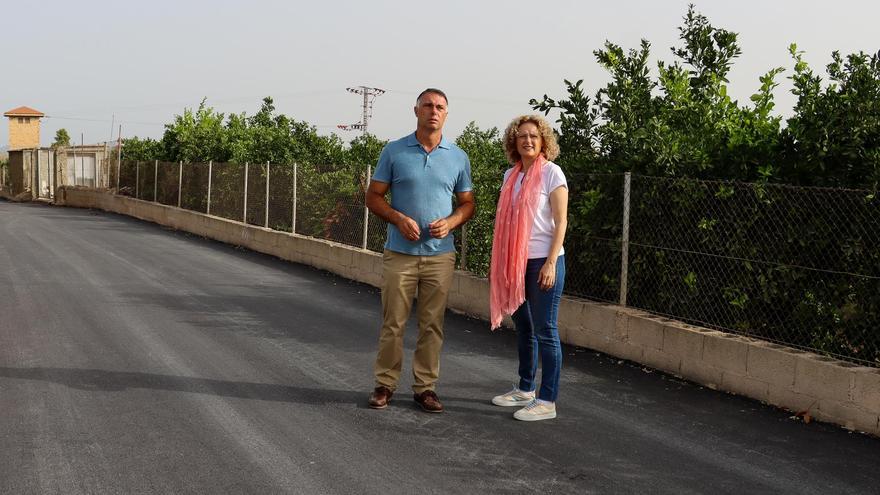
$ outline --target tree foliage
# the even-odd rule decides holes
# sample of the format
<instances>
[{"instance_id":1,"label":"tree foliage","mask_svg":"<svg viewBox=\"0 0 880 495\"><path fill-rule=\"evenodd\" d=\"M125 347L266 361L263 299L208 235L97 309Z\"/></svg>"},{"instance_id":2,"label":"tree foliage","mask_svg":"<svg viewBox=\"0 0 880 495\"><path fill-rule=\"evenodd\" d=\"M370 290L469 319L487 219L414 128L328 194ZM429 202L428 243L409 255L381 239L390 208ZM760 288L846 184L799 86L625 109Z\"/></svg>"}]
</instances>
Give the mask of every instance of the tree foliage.
<instances>
[{"instance_id":1,"label":"tree foliage","mask_svg":"<svg viewBox=\"0 0 880 495\"><path fill-rule=\"evenodd\" d=\"M121 154L122 160L133 161L151 161L163 158L162 147L162 142L149 138L140 139L136 136L130 138L124 138L122 141L122 150Z\"/></svg>"},{"instance_id":2,"label":"tree foliage","mask_svg":"<svg viewBox=\"0 0 880 495\"><path fill-rule=\"evenodd\" d=\"M55 137L53 142L51 146L53 148L66 147L70 146L70 137L68 132L65 128L61 128L56 131Z\"/></svg>"},{"instance_id":3,"label":"tree foliage","mask_svg":"<svg viewBox=\"0 0 880 495\"><path fill-rule=\"evenodd\" d=\"M226 115L210 107L204 99L195 110L187 108L170 123L165 125L163 137L159 140L132 138L124 140L123 159L134 160L155 160L171 162L197 163L212 161L220 163L267 163L280 164L305 163L340 166L360 162L374 163L384 143L371 135L360 136L352 141L348 147L335 133L328 136L318 134L316 127L276 112L272 97L265 97L258 112L250 116L245 113Z\"/></svg>"},{"instance_id":4,"label":"tree foliage","mask_svg":"<svg viewBox=\"0 0 880 495\"><path fill-rule=\"evenodd\" d=\"M856 188L867 187L876 190L880 181L880 62L877 55L869 56L862 52L851 54L844 58L836 51L832 53L832 60L826 68L830 83L823 88L821 78L813 73L794 43L788 48L794 60L793 93L798 97L794 113L783 133L787 161L786 180L802 184Z\"/></svg>"},{"instance_id":5,"label":"tree foliage","mask_svg":"<svg viewBox=\"0 0 880 495\"><path fill-rule=\"evenodd\" d=\"M558 100L545 96L540 100L531 100L533 108L545 112L559 110L561 160L569 170L580 172L631 172L654 176L716 178L754 180L762 176L761 168L779 147L779 118L772 115L775 78L783 69L774 68L760 78L761 85L752 97L750 106L741 106L728 95L727 76L734 61L741 53L736 33L714 27L691 6L679 30L682 45L670 49L675 58L672 63L657 62L658 77L653 78L649 67L650 43L643 39L638 49L626 50L610 41L594 53L596 60L611 76L610 83L598 90L592 100L583 92L582 81L566 82L567 98Z\"/></svg>"},{"instance_id":6,"label":"tree foliage","mask_svg":"<svg viewBox=\"0 0 880 495\"><path fill-rule=\"evenodd\" d=\"M468 270L478 274L487 274L491 252L495 213L496 206L504 170L508 167L498 128L481 130L474 122L470 122L456 140L456 144L468 154L471 164L473 190L477 207L475 215L466 225L467 241L466 245L467 253L466 266ZM460 234L456 240L460 242Z\"/></svg>"}]
</instances>

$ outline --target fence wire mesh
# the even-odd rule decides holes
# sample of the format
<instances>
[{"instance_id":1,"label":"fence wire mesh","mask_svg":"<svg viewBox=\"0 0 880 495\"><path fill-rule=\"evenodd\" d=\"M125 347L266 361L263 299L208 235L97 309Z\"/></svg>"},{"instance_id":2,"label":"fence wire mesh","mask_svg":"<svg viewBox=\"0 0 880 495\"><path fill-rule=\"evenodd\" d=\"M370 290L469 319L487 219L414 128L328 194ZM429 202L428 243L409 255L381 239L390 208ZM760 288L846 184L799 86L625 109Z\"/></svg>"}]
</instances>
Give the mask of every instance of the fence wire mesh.
<instances>
[{"instance_id":1,"label":"fence wire mesh","mask_svg":"<svg viewBox=\"0 0 880 495\"><path fill-rule=\"evenodd\" d=\"M269 228L276 230L288 232L292 232L294 176L294 170L295 166L291 164L271 164L269 167L269 204L268 208L269 214Z\"/></svg>"},{"instance_id":2,"label":"fence wire mesh","mask_svg":"<svg viewBox=\"0 0 880 495\"><path fill-rule=\"evenodd\" d=\"M383 251L387 233L388 223L374 215L370 214L368 228L367 249L372 251L379 252Z\"/></svg>"},{"instance_id":3,"label":"fence wire mesh","mask_svg":"<svg viewBox=\"0 0 880 495\"><path fill-rule=\"evenodd\" d=\"M264 226L266 222L266 198L267 170L266 164L249 164L247 167L246 223L253 225Z\"/></svg>"},{"instance_id":4,"label":"fence wire mesh","mask_svg":"<svg viewBox=\"0 0 880 495\"><path fill-rule=\"evenodd\" d=\"M876 330L880 314L880 202L868 191L793 187L777 185L634 177L632 185L629 286L628 300L631 306L716 328L825 353L853 361L877 365L880 361L880 339Z\"/></svg>"},{"instance_id":5,"label":"fence wire mesh","mask_svg":"<svg viewBox=\"0 0 880 495\"><path fill-rule=\"evenodd\" d=\"M114 146L109 149L109 154L107 158L108 168L107 172L108 176L108 187L112 189L116 189L118 184L117 179L119 175L119 166L117 148L118 147Z\"/></svg>"},{"instance_id":6,"label":"fence wire mesh","mask_svg":"<svg viewBox=\"0 0 880 495\"><path fill-rule=\"evenodd\" d=\"M156 191L156 161L150 161L148 162L139 162L137 166L138 177L137 194L138 192L137 198L152 201L154 200Z\"/></svg>"},{"instance_id":7,"label":"fence wire mesh","mask_svg":"<svg viewBox=\"0 0 880 495\"><path fill-rule=\"evenodd\" d=\"M566 294L615 304L621 300L622 266L626 265L626 305L685 321L823 353L862 364L880 366L880 201L870 191L791 187L778 185L632 176L628 197L623 174L570 175L569 228L565 243L567 271ZM249 165L247 181L247 213L244 209L244 164L212 164L210 214L262 226L267 220L270 228L382 251L388 224L371 214L365 220L364 193L368 175L366 166L322 166L307 164ZM181 207L205 213L208 202L208 164L183 164ZM491 243L491 228L468 230L464 239L460 228L455 231L457 248L467 257L465 268L485 276ZM120 192L152 201L155 182L154 162L124 162L120 166ZM159 163L157 201L176 205L180 164ZM628 256L624 261L624 201L629 200Z\"/></svg>"},{"instance_id":8,"label":"fence wire mesh","mask_svg":"<svg viewBox=\"0 0 880 495\"><path fill-rule=\"evenodd\" d=\"M305 165L300 165L298 169L297 182L296 233L334 241L358 247L363 246L364 220L364 193L366 181L366 167L340 167Z\"/></svg>"},{"instance_id":9,"label":"fence wire mesh","mask_svg":"<svg viewBox=\"0 0 880 495\"><path fill-rule=\"evenodd\" d=\"M203 213L207 213L207 204L209 177L209 163L184 163L182 171L182 183L181 208Z\"/></svg>"},{"instance_id":10,"label":"fence wire mesh","mask_svg":"<svg viewBox=\"0 0 880 495\"><path fill-rule=\"evenodd\" d=\"M157 194L156 199L158 203L171 206L178 206L178 193L180 189L180 178L181 166L179 163L163 162L158 162L157 167Z\"/></svg>"},{"instance_id":11,"label":"fence wire mesh","mask_svg":"<svg viewBox=\"0 0 880 495\"><path fill-rule=\"evenodd\" d=\"M619 299L621 264L621 248L624 175L620 174L584 174L567 177L569 188L569 224L564 244L566 263L566 293L599 301L617 303Z\"/></svg>"},{"instance_id":12,"label":"fence wire mesh","mask_svg":"<svg viewBox=\"0 0 880 495\"><path fill-rule=\"evenodd\" d=\"M134 197L136 192L135 190L137 182L136 178L138 173L136 161L130 161L126 160L121 162L119 173L119 187L118 194Z\"/></svg>"},{"instance_id":13,"label":"fence wire mesh","mask_svg":"<svg viewBox=\"0 0 880 495\"><path fill-rule=\"evenodd\" d=\"M210 203L210 214L219 217L242 222L244 217L244 165L232 163L213 163L212 172Z\"/></svg>"}]
</instances>

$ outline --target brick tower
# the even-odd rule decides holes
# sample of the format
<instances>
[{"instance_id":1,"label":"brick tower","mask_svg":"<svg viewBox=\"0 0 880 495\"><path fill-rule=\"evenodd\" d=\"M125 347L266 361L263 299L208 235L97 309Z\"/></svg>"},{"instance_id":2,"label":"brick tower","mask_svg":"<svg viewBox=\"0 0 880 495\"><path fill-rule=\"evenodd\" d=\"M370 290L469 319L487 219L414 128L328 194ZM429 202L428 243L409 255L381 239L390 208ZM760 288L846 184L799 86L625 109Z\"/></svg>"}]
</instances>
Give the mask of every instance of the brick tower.
<instances>
[{"instance_id":1,"label":"brick tower","mask_svg":"<svg viewBox=\"0 0 880 495\"><path fill-rule=\"evenodd\" d=\"M36 148L40 147L40 120L44 115L43 113L31 108L22 106L6 112L3 115L9 118L9 150Z\"/></svg>"}]
</instances>

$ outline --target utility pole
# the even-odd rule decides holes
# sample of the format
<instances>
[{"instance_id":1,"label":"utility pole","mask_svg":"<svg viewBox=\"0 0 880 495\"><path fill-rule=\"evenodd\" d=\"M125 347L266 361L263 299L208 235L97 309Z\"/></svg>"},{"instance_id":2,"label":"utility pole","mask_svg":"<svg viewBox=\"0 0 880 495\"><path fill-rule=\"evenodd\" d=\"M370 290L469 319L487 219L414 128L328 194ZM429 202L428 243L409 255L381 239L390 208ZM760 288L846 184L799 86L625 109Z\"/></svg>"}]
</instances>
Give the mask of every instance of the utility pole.
<instances>
[{"instance_id":1,"label":"utility pole","mask_svg":"<svg viewBox=\"0 0 880 495\"><path fill-rule=\"evenodd\" d=\"M363 96L362 111L362 117L361 122L353 124L341 124L337 126L341 130L362 130L363 134L367 134L369 120L372 116L372 110L373 102L377 96L381 96L386 91L378 88L363 86L345 88L348 92Z\"/></svg>"},{"instance_id":2,"label":"utility pole","mask_svg":"<svg viewBox=\"0 0 880 495\"><path fill-rule=\"evenodd\" d=\"M373 102L377 96L384 94L386 90L364 86L359 86L346 88L347 91L354 94L358 94L363 96L362 112L362 119L360 123L347 125L338 125L337 127L343 130L362 130L362 135L367 136L369 119L372 117L372 108ZM364 195L363 222L362 243L361 247L366 250L368 245L369 225L369 210L366 204L366 193ZM369 164L366 164L363 186L363 192L365 193L369 185L371 174L371 168Z\"/></svg>"}]
</instances>

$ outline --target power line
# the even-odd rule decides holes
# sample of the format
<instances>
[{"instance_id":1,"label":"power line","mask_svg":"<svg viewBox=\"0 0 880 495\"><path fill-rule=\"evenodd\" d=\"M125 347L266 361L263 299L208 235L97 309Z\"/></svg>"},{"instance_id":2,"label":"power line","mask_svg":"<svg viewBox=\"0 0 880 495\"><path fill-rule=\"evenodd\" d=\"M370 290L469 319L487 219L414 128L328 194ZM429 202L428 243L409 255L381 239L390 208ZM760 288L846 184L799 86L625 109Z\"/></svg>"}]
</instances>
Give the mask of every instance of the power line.
<instances>
[{"instance_id":1,"label":"power line","mask_svg":"<svg viewBox=\"0 0 880 495\"><path fill-rule=\"evenodd\" d=\"M527 101L509 99L493 98L485 97L481 96L463 95L452 94L450 98L454 101L473 101L486 104L492 104L507 105L514 104L518 105L527 104ZM421 92L406 90L388 89L387 92L389 93L405 95L417 95Z\"/></svg>"},{"instance_id":2,"label":"power line","mask_svg":"<svg viewBox=\"0 0 880 495\"><path fill-rule=\"evenodd\" d=\"M53 115L45 115L43 118L47 119L64 120L84 121L93 122L102 122L100 123L114 122L114 120L89 118L77 117L59 116ZM119 122L127 124L146 125L164 126L164 123L148 122L129 121L120 121Z\"/></svg>"},{"instance_id":3,"label":"power line","mask_svg":"<svg viewBox=\"0 0 880 495\"><path fill-rule=\"evenodd\" d=\"M276 94L256 96L257 95L247 96L232 96L227 98L211 99L204 97L206 102L212 105L226 103L234 103L250 101L262 101L262 97L269 96L276 100L284 98L301 98L312 97L318 95L335 93L335 90L315 89ZM172 107L177 108L181 107L188 108L193 106L191 101L186 102L178 102L148 103L137 105L114 106L102 107L108 110L147 110ZM61 112L78 112L80 109L66 109ZM91 109L96 108L92 105ZM201 99L196 100L201 102Z\"/></svg>"}]
</instances>

